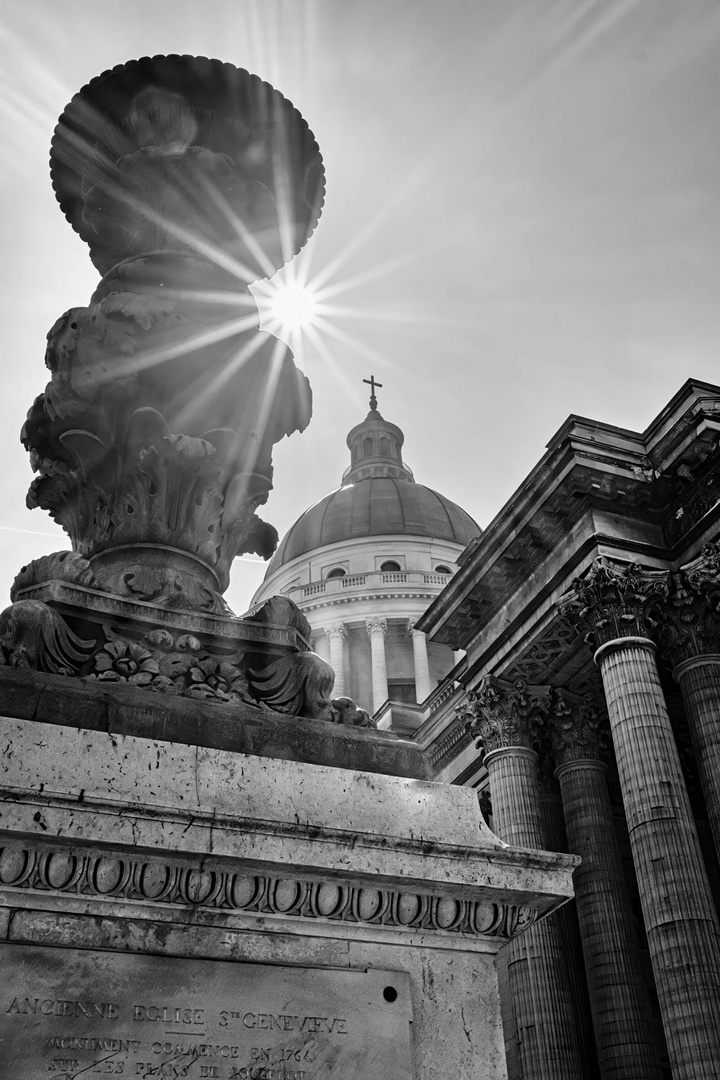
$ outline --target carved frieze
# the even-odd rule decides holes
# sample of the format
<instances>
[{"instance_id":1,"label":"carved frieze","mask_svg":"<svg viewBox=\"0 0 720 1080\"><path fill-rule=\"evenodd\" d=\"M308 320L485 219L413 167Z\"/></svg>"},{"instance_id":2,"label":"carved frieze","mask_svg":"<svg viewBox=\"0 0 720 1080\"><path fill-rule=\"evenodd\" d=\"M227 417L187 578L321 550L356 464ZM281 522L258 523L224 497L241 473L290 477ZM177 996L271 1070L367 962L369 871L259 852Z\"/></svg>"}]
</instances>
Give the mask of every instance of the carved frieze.
<instances>
[{"instance_id":1,"label":"carved frieze","mask_svg":"<svg viewBox=\"0 0 720 1080\"><path fill-rule=\"evenodd\" d=\"M381 925L409 931L438 932L472 936L509 937L533 924L537 913L528 906L479 901L436 894L347 883L336 880L301 880L279 875L177 862L168 862L124 853L87 851L48 846L32 847L13 842L0 849L0 889L16 889L102 899L109 902L128 901L290 918L323 919L354 925Z\"/></svg>"},{"instance_id":2,"label":"carved frieze","mask_svg":"<svg viewBox=\"0 0 720 1080\"><path fill-rule=\"evenodd\" d=\"M658 610L667 598L669 590L668 571L648 570L637 564L598 557L586 574L573 580L570 590L559 599L558 606L562 615L575 623L584 634L586 642L594 648L616 638L631 636L647 637L657 624L659 616Z\"/></svg>"},{"instance_id":3,"label":"carved frieze","mask_svg":"<svg viewBox=\"0 0 720 1080\"><path fill-rule=\"evenodd\" d=\"M139 609L128 633L118 633L110 619L90 619L89 612L80 609L75 613L95 636L84 639L74 632L57 609L36 599L20 599L0 614L0 664L67 676L79 676L105 683L125 683L153 692L221 702L240 702L282 713L370 728L352 702L338 710L329 699L335 677L331 667L310 650L285 647L280 655L269 650L262 608L252 616L263 631L256 642L211 645L193 633L154 626L153 613ZM296 622L301 630L307 624L300 612L294 620L292 602L282 597L278 605L269 604L270 613L282 613L288 626Z\"/></svg>"},{"instance_id":4,"label":"carved frieze","mask_svg":"<svg viewBox=\"0 0 720 1080\"><path fill-rule=\"evenodd\" d=\"M550 687L529 685L523 678L511 682L494 676L485 676L476 689L470 691L465 702L456 711L465 724L465 730L477 740L477 745L487 752L510 746L524 746L532 748L540 736L550 704Z\"/></svg>"}]
</instances>

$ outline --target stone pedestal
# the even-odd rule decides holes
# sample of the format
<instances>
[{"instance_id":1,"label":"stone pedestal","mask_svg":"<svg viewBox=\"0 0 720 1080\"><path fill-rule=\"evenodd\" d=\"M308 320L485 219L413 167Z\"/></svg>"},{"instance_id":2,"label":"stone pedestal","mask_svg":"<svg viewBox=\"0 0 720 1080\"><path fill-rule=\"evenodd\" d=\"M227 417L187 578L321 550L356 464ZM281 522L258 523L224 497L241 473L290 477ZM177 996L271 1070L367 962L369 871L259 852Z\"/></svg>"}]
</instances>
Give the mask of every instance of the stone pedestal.
<instances>
[{"instance_id":1,"label":"stone pedestal","mask_svg":"<svg viewBox=\"0 0 720 1080\"><path fill-rule=\"evenodd\" d=\"M26 1080L60 1060L67 1076L98 1068L124 1075L310 1078L314 1071L289 1055L309 1050L330 1076L377 1077L376 1043L394 1047L393 1076L423 1080L455 1075L497 1080L506 1077L494 960L499 947L570 896L574 857L509 849L486 829L473 791L424 781L422 756L415 746L385 733L347 729L321 721L295 720L245 706L169 699L132 686L117 687L9 669L0 684L3 748L0 878L0 932L14 973L1 989L1 1073ZM8 1057L31 1010L34 1029L23 1060ZM77 983L78 949L97 974L82 996ZM214 746L190 740L207 719ZM193 1017L201 1015L206 1027L192 1039ZM172 957L203 962L169 967ZM304 741L314 760L300 760ZM172 993L174 969L184 980ZM293 987L281 1001L277 985ZM346 768L352 756L366 767ZM416 779L393 774L415 771Z\"/></svg>"}]
</instances>

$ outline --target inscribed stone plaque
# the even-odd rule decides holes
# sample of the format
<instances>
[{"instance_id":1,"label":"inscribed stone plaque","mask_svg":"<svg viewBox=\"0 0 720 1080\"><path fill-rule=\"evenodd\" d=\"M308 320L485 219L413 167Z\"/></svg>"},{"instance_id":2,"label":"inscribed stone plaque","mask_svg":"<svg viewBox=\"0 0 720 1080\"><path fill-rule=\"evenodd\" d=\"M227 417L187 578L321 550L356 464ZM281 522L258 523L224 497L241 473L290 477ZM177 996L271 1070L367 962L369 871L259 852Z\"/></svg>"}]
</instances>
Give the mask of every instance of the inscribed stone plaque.
<instances>
[{"instance_id":1,"label":"inscribed stone plaque","mask_svg":"<svg viewBox=\"0 0 720 1080\"><path fill-rule=\"evenodd\" d=\"M0 1076L15 1080L88 1080L93 1076L209 1080L412 1080L410 1035L411 1007L408 973L375 970L356 971L198 960L19 945L2 946L2 978L0 982Z\"/></svg>"}]
</instances>

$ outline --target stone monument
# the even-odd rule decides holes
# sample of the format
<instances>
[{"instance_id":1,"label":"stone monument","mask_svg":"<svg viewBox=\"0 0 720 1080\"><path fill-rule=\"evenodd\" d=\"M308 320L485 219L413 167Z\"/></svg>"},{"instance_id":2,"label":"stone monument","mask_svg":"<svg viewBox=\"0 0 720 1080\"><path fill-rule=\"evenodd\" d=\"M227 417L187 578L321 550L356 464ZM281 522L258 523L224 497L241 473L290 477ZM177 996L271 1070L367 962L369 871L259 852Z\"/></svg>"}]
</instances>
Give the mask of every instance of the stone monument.
<instances>
[{"instance_id":1,"label":"stone monument","mask_svg":"<svg viewBox=\"0 0 720 1080\"><path fill-rule=\"evenodd\" d=\"M103 277L89 303L62 316L48 334L49 384L30 409L22 436L36 474L27 503L46 509L68 534L73 548L22 567L0 621L0 707L2 731L0 890L0 1072L17 1080L72 1080L85 1075L283 1080L505 1076L494 957L501 945L569 898L574 857L509 848L488 831L471 790L432 783L422 753L412 742L378 730L347 698L332 699L333 670L309 650L307 623L291 602L276 597L238 619L223 601L232 559L242 552L273 553L278 534L255 513L272 488L272 446L310 421L311 390L285 345L259 330L249 283L272 274L302 247L318 222L324 194L323 159L300 112L260 78L217 60L170 55L129 62L94 79L66 107L52 141L51 172L59 204Z\"/></svg>"}]
</instances>

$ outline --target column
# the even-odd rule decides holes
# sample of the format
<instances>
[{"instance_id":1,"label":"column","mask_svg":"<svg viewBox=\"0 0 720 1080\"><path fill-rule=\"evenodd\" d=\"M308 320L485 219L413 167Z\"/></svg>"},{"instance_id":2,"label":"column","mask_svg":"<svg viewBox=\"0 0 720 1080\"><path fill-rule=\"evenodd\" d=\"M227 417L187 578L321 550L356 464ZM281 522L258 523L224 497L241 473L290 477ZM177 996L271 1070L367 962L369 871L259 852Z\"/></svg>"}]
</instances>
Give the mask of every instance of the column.
<instances>
[{"instance_id":1,"label":"column","mask_svg":"<svg viewBox=\"0 0 720 1080\"><path fill-rule=\"evenodd\" d=\"M415 628L415 621L411 619L408 623L408 629L412 636L416 698L418 703L423 703L433 690L430 675L426 635Z\"/></svg>"},{"instance_id":2,"label":"column","mask_svg":"<svg viewBox=\"0 0 720 1080\"><path fill-rule=\"evenodd\" d=\"M674 668L673 675L681 690L698 769L698 773L707 808L708 816L716 851L720 858L720 654L707 654L684 660Z\"/></svg>"},{"instance_id":3,"label":"column","mask_svg":"<svg viewBox=\"0 0 720 1080\"><path fill-rule=\"evenodd\" d=\"M561 610L595 635L595 659L602 676L648 942L674 1080L701 1080L720 1076L720 932L657 668L654 642L647 636L668 593L667 573L599 558L585 577L574 581L572 591L561 600Z\"/></svg>"},{"instance_id":4,"label":"column","mask_svg":"<svg viewBox=\"0 0 720 1080\"><path fill-rule=\"evenodd\" d=\"M601 1080L662 1080L654 1045L651 1008L643 978L629 892L625 881L602 758L599 710L592 698L582 699L563 691L556 691L551 736L556 759L569 849L583 859L573 876L576 904Z\"/></svg>"},{"instance_id":5,"label":"column","mask_svg":"<svg viewBox=\"0 0 720 1080\"><path fill-rule=\"evenodd\" d=\"M549 917L557 926L563 955L567 970L579 1047L582 1060L588 1063L588 1071L593 1080L600 1080L597 1068L597 1057L576 905L573 899ZM544 848L551 851L569 852L559 784L554 775L555 763L546 746L538 759L538 782L540 801L540 822Z\"/></svg>"},{"instance_id":6,"label":"column","mask_svg":"<svg viewBox=\"0 0 720 1080\"><path fill-rule=\"evenodd\" d=\"M716 613L720 598L720 544L706 545L699 557L670 576L670 589L660 628L660 639L663 653L673 665L673 675L680 688L716 851L720 858L720 622Z\"/></svg>"},{"instance_id":7,"label":"column","mask_svg":"<svg viewBox=\"0 0 720 1080\"><path fill-rule=\"evenodd\" d=\"M387 669L385 651L385 635L387 628L387 621L382 618L376 617L367 621L366 625L371 645L372 695L373 703L373 712L377 711L388 698Z\"/></svg>"},{"instance_id":8,"label":"column","mask_svg":"<svg viewBox=\"0 0 720 1080\"><path fill-rule=\"evenodd\" d=\"M549 688L528 687L522 679L512 683L487 676L469 696L468 715L471 730L482 740L491 788L494 827L501 839L514 846L542 849L536 753L532 748L533 733L549 703ZM508 978L512 996L516 1047L509 1047L508 1058L518 1057L522 1080L586 1080L588 1073L579 1051L570 989L556 923L546 919L511 941L507 947ZM507 1037L513 1026L505 1021Z\"/></svg>"},{"instance_id":9,"label":"column","mask_svg":"<svg viewBox=\"0 0 720 1080\"><path fill-rule=\"evenodd\" d=\"M330 664L335 673L335 680L333 690L333 697L345 696L345 653L346 629L345 625L341 623L327 628L326 633L330 643Z\"/></svg>"}]
</instances>

